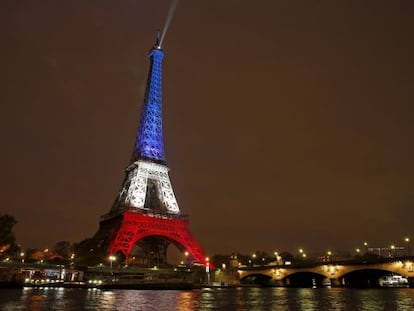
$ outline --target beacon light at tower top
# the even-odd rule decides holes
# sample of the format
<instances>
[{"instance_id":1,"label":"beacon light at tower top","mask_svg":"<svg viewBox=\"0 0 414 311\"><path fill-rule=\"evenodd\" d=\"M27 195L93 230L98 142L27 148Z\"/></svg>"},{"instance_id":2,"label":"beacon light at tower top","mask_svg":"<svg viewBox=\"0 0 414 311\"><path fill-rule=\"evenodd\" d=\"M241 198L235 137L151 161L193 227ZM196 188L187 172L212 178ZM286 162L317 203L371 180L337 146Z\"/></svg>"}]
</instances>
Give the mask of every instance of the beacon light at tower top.
<instances>
[{"instance_id":1,"label":"beacon light at tower top","mask_svg":"<svg viewBox=\"0 0 414 311\"><path fill-rule=\"evenodd\" d=\"M162 50L161 46L160 37L160 33L158 29L157 33L156 42L153 48L153 49Z\"/></svg>"}]
</instances>

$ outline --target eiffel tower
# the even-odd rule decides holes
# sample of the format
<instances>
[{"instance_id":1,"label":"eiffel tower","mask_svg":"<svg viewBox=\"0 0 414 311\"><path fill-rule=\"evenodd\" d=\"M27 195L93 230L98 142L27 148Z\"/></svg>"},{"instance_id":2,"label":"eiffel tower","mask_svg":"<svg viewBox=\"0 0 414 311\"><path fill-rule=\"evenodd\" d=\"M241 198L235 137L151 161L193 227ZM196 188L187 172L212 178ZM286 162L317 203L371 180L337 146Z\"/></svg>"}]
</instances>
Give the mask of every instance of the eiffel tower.
<instances>
[{"instance_id":1,"label":"eiffel tower","mask_svg":"<svg viewBox=\"0 0 414 311\"><path fill-rule=\"evenodd\" d=\"M174 245L187 256L188 262L205 264L205 256L199 244L189 230L189 223L188 216L181 214L170 180L164 150L162 124L162 62L164 55L158 35L156 43L149 52L150 66L139 127L131 160L129 165L125 170L125 177L120 190L110 211L101 217L99 228L93 239L107 255L115 255L125 258L126 263L134 245L142 249L143 257L148 265L163 264L167 263L167 249L170 244Z\"/></svg>"}]
</instances>

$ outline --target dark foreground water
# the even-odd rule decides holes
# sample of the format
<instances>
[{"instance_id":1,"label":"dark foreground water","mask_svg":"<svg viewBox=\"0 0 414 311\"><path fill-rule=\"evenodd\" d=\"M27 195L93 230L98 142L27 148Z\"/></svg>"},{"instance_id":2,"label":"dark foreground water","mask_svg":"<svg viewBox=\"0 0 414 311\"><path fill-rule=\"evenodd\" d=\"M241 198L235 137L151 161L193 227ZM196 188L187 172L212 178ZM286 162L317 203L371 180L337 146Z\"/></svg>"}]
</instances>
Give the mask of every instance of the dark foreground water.
<instances>
[{"instance_id":1,"label":"dark foreground water","mask_svg":"<svg viewBox=\"0 0 414 311\"><path fill-rule=\"evenodd\" d=\"M322 289L262 288L212 289L186 291L161 291L74 289L52 288L46 289L27 288L18 290L0 289L0 310L145 310L177 310L181 311L204 310L261 310L304 310L308 311L315 310L414 310L414 289L348 289L342 288Z\"/></svg>"}]
</instances>

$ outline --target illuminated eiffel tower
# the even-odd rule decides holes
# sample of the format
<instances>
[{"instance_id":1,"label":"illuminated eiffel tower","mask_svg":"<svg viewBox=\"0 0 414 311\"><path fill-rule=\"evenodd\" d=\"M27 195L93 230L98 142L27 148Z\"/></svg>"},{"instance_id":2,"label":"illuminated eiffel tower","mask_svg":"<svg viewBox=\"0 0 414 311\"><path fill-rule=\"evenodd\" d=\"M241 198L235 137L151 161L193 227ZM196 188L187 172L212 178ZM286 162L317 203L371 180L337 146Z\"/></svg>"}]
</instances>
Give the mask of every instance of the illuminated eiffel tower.
<instances>
[{"instance_id":1,"label":"illuminated eiffel tower","mask_svg":"<svg viewBox=\"0 0 414 311\"><path fill-rule=\"evenodd\" d=\"M162 62L164 53L160 45L158 36L155 46L149 51L150 66L146 89L139 127L131 162L125 171L126 175L119 193L110 211L101 218L100 227L93 240L97 241L100 247L104 249L108 255L116 255L128 258L134 245L141 248L148 264L166 263L167 248L171 243L187 255L189 262L205 263L205 257L200 246L189 230L188 216L181 214L168 174L169 169L166 165L164 150L162 126Z\"/></svg>"}]
</instances>

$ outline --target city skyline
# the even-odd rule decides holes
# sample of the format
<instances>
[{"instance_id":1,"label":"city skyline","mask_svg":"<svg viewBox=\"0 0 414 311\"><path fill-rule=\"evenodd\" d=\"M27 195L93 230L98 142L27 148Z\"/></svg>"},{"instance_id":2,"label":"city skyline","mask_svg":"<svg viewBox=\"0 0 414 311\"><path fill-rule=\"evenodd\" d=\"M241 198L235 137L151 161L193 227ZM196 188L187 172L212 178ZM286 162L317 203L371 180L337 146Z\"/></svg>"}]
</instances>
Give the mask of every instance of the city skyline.
<instances>
[{"instance_id":1,"label":"city skyline","mask_svg":"<svg viewBox=\"0 0 414 311\"><path fill-rule=\"evenodd\" d=\"M367 241L373 246L397 245L412 233L414 170L412 165L414 129L413 82L412 4L402 2L391 6L387 1L338 3L295 1L288 4L270 0L246 3L211 1L204 3L180 2L164 42L164 133L167 164L180 208L190 216L190 227L207 253L242 252L307 249L352 249ZM18 242L25 246L46 247L60 240L79 241L95 234L100 216L108 211L118 191L132 151L141 110L148 68L147 52L153 43L156 29L162 28L169 5L168 1L114 3L104 0L99 7L79 1L64 1L58 4L46 1L41 4L7 4L0 14L5 25L1 30L8 48L1 51L3 90L0 99L4 106L1 121L3 206L0 212L12 214L19 222L15 230Z\"/></svg>"}]
</instances>

